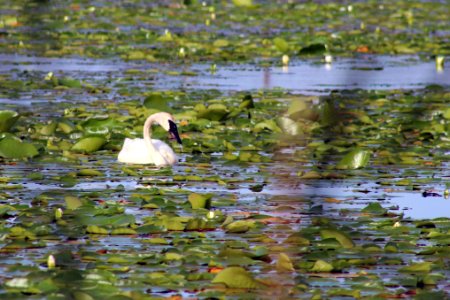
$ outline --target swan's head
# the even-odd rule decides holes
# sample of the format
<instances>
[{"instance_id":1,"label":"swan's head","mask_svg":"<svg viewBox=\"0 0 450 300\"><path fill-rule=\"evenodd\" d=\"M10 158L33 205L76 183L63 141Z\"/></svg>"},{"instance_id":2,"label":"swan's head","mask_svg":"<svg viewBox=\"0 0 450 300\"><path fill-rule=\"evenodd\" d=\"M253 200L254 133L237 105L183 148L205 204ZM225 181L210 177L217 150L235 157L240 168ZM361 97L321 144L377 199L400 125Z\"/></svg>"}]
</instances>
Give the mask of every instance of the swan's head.
<instances>
[{"instance_id":1,"label":"swan's head","mask_svg":"<svg viewBox=\"0 0 450 300\"><path fill-rule=\"evenodd\" d=\"M166 112L160 112L153 115L154 116L154 120L167 131L168 131L171 137L172 138L176 140L179 144L182 144L181 138L180 138L177 127L174 121L174 119L172 115Z\"/></svg>"}]
</instances>

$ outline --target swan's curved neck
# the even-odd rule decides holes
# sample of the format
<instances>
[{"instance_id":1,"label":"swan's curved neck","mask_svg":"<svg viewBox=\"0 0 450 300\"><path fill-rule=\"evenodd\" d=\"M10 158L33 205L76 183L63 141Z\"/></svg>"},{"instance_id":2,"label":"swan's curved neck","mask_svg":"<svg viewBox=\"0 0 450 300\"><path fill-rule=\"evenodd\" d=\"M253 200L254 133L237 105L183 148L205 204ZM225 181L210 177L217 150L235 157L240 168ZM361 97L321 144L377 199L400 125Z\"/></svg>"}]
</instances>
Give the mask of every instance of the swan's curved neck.
<instances>
[{"instance_id":1,"label":"swan's curved neck","mask_svg":"<svg viewBox=\"0 0 450 300\"><path fill-rule=\"evenodd\" d=\"M143 136L144 140L149 148L150 151L155 152L155 148L152 142L151 135L152 132L151 131L152 124L154 123L154 115L150 115L146 120L143 127Z\"/></svg>"}]
</instances>

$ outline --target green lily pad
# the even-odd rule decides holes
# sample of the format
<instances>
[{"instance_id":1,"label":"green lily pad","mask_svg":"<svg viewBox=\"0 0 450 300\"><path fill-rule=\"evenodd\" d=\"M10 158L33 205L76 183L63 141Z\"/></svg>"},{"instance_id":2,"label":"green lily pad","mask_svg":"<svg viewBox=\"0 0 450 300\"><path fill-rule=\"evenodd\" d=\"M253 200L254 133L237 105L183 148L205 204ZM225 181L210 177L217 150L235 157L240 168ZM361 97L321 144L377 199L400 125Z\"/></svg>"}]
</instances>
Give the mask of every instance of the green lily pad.
<instances>
[{"instance_id":1,"label":"green lily pad","mask_svg":"<svg viewBox=\"0 0 450 300\"><path fill-rule=\"evenodd\" d=\"M324 239L328 239L333 238L337 240L344 248L352 248L355 246L354 243L349 236L345 233L341 231L333 229L324 229L320 231L321 237Z\"/></svg>"},{"instance_id":2,"label":"green lily pad","mask_svg":"<svg viewBox=\"0 0 450 300\"><path fill-rule=\"evenodd\" d=\"M67 209L69 209L74 210L83 205L83 202L77 197L71 196L67 196L63 199L65 200Z\"/></svg>"},{"instance_id":3,"label":"green lily pad","mask_svg":"<svg viewBox=\"0 0 450 300\"><path fill-rule=\"evenodd\" d=\"M244 288L251 289L260 288L265 286L253 278L251 274L242 267L228 267L223 270L219 273L216 276L212 281L212 283L221 283L225 285L230 288Z\"/></svg>"},{"instance_id":4,"label":"green lily pad","mask_svg":"<svg viewBox=\"0 0 450 300\"><path fill-rule=\"evenodd\" d=\"M422 262L420 263L414 263L410 265L399 269L399 272L412 273L428 273L430 272L433 265L433 263L429 262Z\"/></svg>"},{"instance_id":5,"label":"green lily pad","mask_svg":"<svg viewBox=\"0 0 450 300\"><path fill-rule=\"evenodd\" d=\"M58 85L67 87L72 88L81 88L82 86L82 85L81 81L73 78L68 77L64 77L62 78L58 78Z\"/></svg>"},{"instance_id":6,"label":"green lily pad","mask_svg":"<svg viewBox=\"0 0 450 300\"><path fill-rule=\"evenodd\" d=\"M213 195L211 194L201 194L193 193L188 196L188 200L190 203L193 209L205 208L208 209L211 207L211 199Z\"/></svg>"},{"instance_id":7,"label":"green lily pad","mask_svg":"<svg viewBox=\"0 0 450 300\"><path fill-rule=\"evenodd\" d=\"M200 111L199 111L197 116L199 119L204 118L202 119L207 119L213 121L219 121L225 118L225 117L228 113L228 109L225 105L217 103L213 104L212 104L205 109Z\"/></svg>"},{"instance_id":8,"label":"green lily pad","mask_svg":"<svg viewBox=\"0 0 450 300\"><path fill-rule=\"evenodd\" d=\"M226 226L226 231L229 233L242 233L246 232L252 227L254 223L253 221L239 220L231 223Z\"/></svg>"},{"instance_id":9,"label":"green lily pad","mask_svg":"<svg viewBox=\"0 0 450 300\"><path fill-rule=\"evenodd\" d=\"M19 118L19 114L17 112L9 110L0 110L0 132L7 132L15 123L18 119Z\"/></svg>"},{"instance_id":10,"label":"green lily pad","mask_svg":"<svg viewBox=\"0 0 450 300\"><path fill-rule=\"evenodd\" d=\"M276 37L273 41L274 44L277 50L283 53L286 53L289 49L289 44L282 38Z\"/></svg>"},{"instance_id":11,"label":"green lily pad","mask_svg":"<svg viewBox=\"0 0 450 300\"><path fill-rule=\"evenodd\" d=\"M31 158L37 156L39 153L35 146L33 144L24 142L17 138L13 137L4 137L0 142L0 157L11 159L16 159Z\"/></svg>"},{"instance_id":12,"label":"green lily pad","mask_svg":"<svg viewBox=\"0 0 450 300\"><path fill-rule=\"evenodd\" d=\"M370 158L370 151L366 150L363 150L359 148L355 148L345 155L338 163L336 167L338 169L357 169L362 168L368 165Z\"/></svg>"},{"instance_id":13,"label":"green lily pad","mask_svg":"<svg viewBox=\"0 0 450 300\"><path fill-rule=\"evenodd\" d=\"M317 260L314 264L310 271L313 272L330 272L335 268L331 264L323 260Z\"/></svg>"},{"instance_id":14,"label":"green lily pad","mask_svg":"<svg viewBox=\"0 0 450 300\"><path fill-rule=\"evenodd\" d=\"M171 109L168 104L169 103L167 98L165 98L162 94L158 93L152 93L144 99L143 103L144 107L151 109L157 109L155 110L170 112Z\"/></svg>"},{"instance_id":15,"label":"green lily pad","mask_svg":"<svg viewBox=\"0 0 450 300\"><path fill-rule=\"evenodd\" d=\"M110 117L97 117L95 118L91 118L82 123L82 125L86 133L87 134L98 135L102 135L106 134L114 129L118 128L122 128L124 127L124 123L117 120L117 119Z\"/></svg>"},{"instance_id":16,"label":"green lily pad","mask_svg":"<svg viewBox=\"0 0 450 300\"><path fill-rule=\"evenodd\" d=\"M73 151L85 153L90 153L94 152L98 150L106 143L106 139L102 137L87 137L79 140L72 148Z\"/></svg>"},{"instance_id":17,"label":"green lily pad","mask_svg":"<svg viewBox=\"0 0 450 300\"><path fill-rule=\"evenodd\" d=\"M253 1L251 0L232 0L232 1L235 6L242 7L251 7L253 5Z\"/></svg>"},{"instance_id":18,"label":"green lily pad","mask_svg":"<svg viewBox=\"0 0 450 300\"><path fill-rule=\"evenodd\" d=\"M385 214L387 211L387 209L383 208L380 203L376 202L374 202L369 204L361 210L363 211L363 212L372 214L381 215Z\"/></svg>"}]
</instances>

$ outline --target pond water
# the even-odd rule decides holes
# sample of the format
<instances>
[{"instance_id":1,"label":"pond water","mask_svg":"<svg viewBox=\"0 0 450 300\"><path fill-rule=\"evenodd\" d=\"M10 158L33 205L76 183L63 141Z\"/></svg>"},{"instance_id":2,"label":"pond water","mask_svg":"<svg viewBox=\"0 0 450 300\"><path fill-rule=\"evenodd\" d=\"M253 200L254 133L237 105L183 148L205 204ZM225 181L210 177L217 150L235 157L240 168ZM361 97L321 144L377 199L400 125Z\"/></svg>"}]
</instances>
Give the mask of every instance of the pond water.
<instances>
[{"instance_id":1,"label":"pond water","mask_svg":"<svg viewBox=\"0 0 450 300\"><path fill-rule=\"evenodd\" d=\"M444 158L433 160L429 157L445 156L440 149L431 149L424 155L431 161L421 160L420 154L408 153L418 160L406 166L380 162L380 157L371 157L377 164L350 174L329 168L328 159L334 163L340 146L321 157L306 157L306 144L291 138L294 146L282 138L275 146L266 147L252 136L250 140L260 148L256 151L252 148L247 152L258 157L255 161L228 161L220 151L201 150L216 135L234 142L243 148L249 145L239 140L246 131L236 134L234 124L222 122L219 132L213 126L190 130L183 148L175 148L181 163L168 170L160 170L150 166L127 167L116 161L117 148L123 140L124 132L139 131L141 125L130 119L120 119L135 125L138 129L117 125L107 130L112 140L107 149L88 155L63 151L56 147L77 138L86 120L108 113L118 119L127 113L142 109L140 95L154 90L186 93L189 97L177 103L179 110L191 110L194 105L215 97L234 98L229 107L239 105L241 92L256 94L254 102L264 108L261 95L268 94L268 102L285 102L312 94L314 101L305 103L316 105L322 97L336 91L350 90L349 99L356 98L354 112L361 112L358 90L423 90L428 85L450 86L449 66L437 71L433 60L423 60L417 56L362 56L336 59L332 64L325 64L319 59L295 60L287 67L261 67L256 64L236 65L219 65L216 72L210 73L210 65L158 65L142 62L100 59L32 57L20 55L0 55L0 76L40 84L50 71L60 78L69 77L102 89L91 93L79 88L43 85L40 89L0 94L0 107L17 110L32 120L21 118L22 139L35 134L50 120L76 122L74 137L55 130L54 136L40 134L36 139L51 149L44 155L27 162L8 162L1 166L4 191L0 191L3 203L31 210L23 214L14 212L14 217L7 221L16 226L41 222L45 245L35 242L18 256L10 255L16 246L0 240L5 256L0 262L0 271L11 276L26 277L30 269L45 270L45 260L49 253L69 250L75 253L77 267L68 263L68 269L88 270L97 263L115 273L122 289L143 289L154 296L182 295L186 297L196 297L198 284L208 285L212 277L186 284L181 291L177 291L181 265L164 260L168 252L184 255L184 249L192 250L193 256L199 255L199 261L183 263L181 270L191 274L198 272L208 273L209 264L215 263L205 253L215 258L225 243L231 248L246 251L268 246L270 259L276 260L276 253L283 251L303 263L303 245L284 243L289 236L306 228L306 234L317 234L319 225L327 227L328 218L346 230L350 227L359 250L344 249L328 256L328 246L316 237L314 243L321 244L309 253L314 261L323 254L326 261L334 254L340 260L353 261L344 273L334 273L328 278L313 273L310 288L321 289L351 288L360 283L351 281L357 272L367 274L367 284L372 284L374 276L397 292L398 268L417 259L414 253L417 244L439 244L439 240L430 242L418 220L450 217L450 200L444 196L450 176L450 163ZM102 217L132 217L138 227L159 214L205 219L205 211L191 210L186 200L191 193L214 193L212 210L216 213L223 211L237 220L263 216L264 225L253 232L241 233L226 232L221 226L214 229L153 231L136 234L94 234L86 231L87 220L101 222ZM384 247L388 240L383 229L394 236L405 249L397 266L389 265L396 259L391 252L378 252L379 266L374 265L372 253L364 250L366 245ZM391 111L398 128L411 125L406 121L415 113L407 102L399 102ZM175 284L155 281L131 282L129 274L145 276L163 271L165 276L174 275ZM248 262L248 256L243 263L254 273L271 278L275 272L270 269L276 263ZM377 94L363 95L378 120L376 105L389 105L389 92ZM66 208L66 195L79 197L93 205L78 213ZM336 172L319 180L302 179L300 173L313 169L317 165L321 173ZM426 107L422 120L428 121L441 112L443 105L437 101ZM374 202L387 210L380 215L367 213L363 210ZM64 208L63 222L52 220L56 207ZM392 141L391 151L406 151L399 138ZM294 279L277 273L283 285L293 285ZM101 175L87 176L79 174L80 169L96 170ZM397 236L406 236L401 230L411 230L415 236L405 242ZM379 145L385 137L372 137L368 147ZM255 126L245 112L237 121ZM376 131L366 118L361 127L369 132ZM396 232L393 223L398 220L405 227ZM130 264L128 260L142 256L145 260ZM444 279L435 288L449 289ZM408 98L412 93L406 92L397 98ZM209 147L223 148L222 141ZM272 138L268 132L258 132L262 136ZM287 298L284 291L274 298ZM206 93L196 98L192 95L200 91ZM436 132L431 132L417 138L427 138ZM315 142L305 134L305 141ZM226 264L235 265L232 257ZM334 140L325 134L323 140ZM449 275L448 271L441 271L444 277ZM257 239L264 235L269 241ZM208 137L196 143L204 134ZM260 108L260 115L268 112Z\"/></svg>"},{"instance_id":2,"label":"pond water","mask_svg":"<svg viewBox=\"0 0 450 300\"><path fill-rule=\"evenodd\" d=\"M216 74L204 75L208 69L203 66L198 68L201 72L199 77L189 77L183 80L181 87L186 88L216 88L222 90L244 90L281 88L304 94L328 94L331 90L354 89L409 89L422 88L431 84L437 84L446 86L450 85L449 68L437 70L434 61L425 61L413 56L394 57L390 56L362 56L355 58L340 58L329 64L324 63L320 60L298 60L285 67L270 67L264 68L252 66L230 66L218 67Z\"/></svg>"},{"instance_id":3,"label":"pond water","mask_svg":"<svg viewBox=\"0 0 450 300\"><path fill-rule=\"evenodd\" d=\"M338 58L331 64L325 64L320 60L293 61L289 67L268 67L264 68L253 65L219 65L216 72L210 73L209 66L196 64L190 66L166 65L151 74L150 83L153 89L174 89L189 90L202 89L216 89L223 92L232 91L242 91L280 88L296 93L310 95L327 95L332 90L363 89L375 90L404 89L419 89L431 84L450 86L449 65L438 71L433 60L421 60L418 56L380 56L365 55L354 58ZM341 199L352 199L338 205L344 208L360 208L370 202L379 200L381 194L385 204L395 207L406 217L416 219L427 218L450 217L450 200L444 198L442 192L445 188L445 184L428 184L427 189L439 191L440 197L422 197L422 191L410 191L394 190L384 193L382 188L371 182L362 184L370 193L362 197L351 188L353 182L323 182L318 186L311 185L306 182L296 182L294 189L286 185L277 186L271 183L258 195L297 195L316 198L333 197ZM2 54L0 58L0 74L34 74L43 77L49 72L92 82L117 81L130 69L143 71L156 66L130 61L99 59L63 58L50 58ZM44 97L29 96L16 99L0 98L0 103L14 107L33 105L41 108L43 116L47 113L52 117L51 108L52 104ZM88 191L100 191L106 187L111 188L121 185L130 190L143 186L135 180L118 180L98 182L94 181L79 184L72 188ZM31 190L54 190L54 185L36 184L32 182L24 185ZM194 191L207 190L212 187L219 192L227 192L216 185L208 186L187 187ZM168 71L182 72L186 71L195 72L196 76L189 75L167 75ZM246 189L238 190L243 199L255 194ZM440 175L447 179L450 175L447 163ZM74 101L90 101L86 95L74 96ZM274 161L274 165L289 166L285 161ZM113 92L104 96L108 98L113 97ZM116 163L111 159L110 164Z\"/></svg>"},{"instance_id":4,"label":"pond water","mask_svg":"<svg viewBox=\"0 0 450 300\"><path fill-rule=\"evenodd\" d=\"M434 60L429 59L425 60L417 56L384 56L366 55L350 58L339 58L329 64L323 63L320 59L298 60L293 60L289 66L283 67L276 66L268 67L260 67L252 64L224 65L219 65L214 73L210 71L210 65L167 65L159 66L129 61L97 59L28 57L23 55L0 55L0 73L7 73L13 70L43 73L51 72L64 74L76 78L96 80L106 80L112 77L113 72L117 76L130 69L137 69L145 72L149 69L156 70L149 79L154 89L216 89L222 91L242 91L279 88L302 94L327 94L333 90L363 89L370 90L405 89L420 89L432 84L450 86L450 68L448 63L441 69L437 69ZM180 72L175 76L167 75L168 71ZM195 75L182 75L188 71Z\"/></svg>"}]
</instances>

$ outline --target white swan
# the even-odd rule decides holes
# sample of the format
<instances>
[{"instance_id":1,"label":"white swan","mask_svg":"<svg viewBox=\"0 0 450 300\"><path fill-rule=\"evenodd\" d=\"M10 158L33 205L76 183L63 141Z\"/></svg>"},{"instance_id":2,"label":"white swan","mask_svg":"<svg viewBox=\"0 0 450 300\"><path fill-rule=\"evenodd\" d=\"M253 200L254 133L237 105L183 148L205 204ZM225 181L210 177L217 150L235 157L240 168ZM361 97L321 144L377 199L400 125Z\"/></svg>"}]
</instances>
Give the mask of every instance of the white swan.
<instances>
[{"instance_id":1,"label":"white swan","mask_svg":"<svg viewBox=\"0 0 450 300\"><path fill-rule=\"evenodd\" d=\"M151 139L151 127L153 123L157 123L170 133L171 137L175 138L178 143L182 143L178 133L177 127L171 114L164 112L160 112L150 115L145 122L143 128L143 139L132 139L126 138L123 146L118 156L118 161L121 162L133 164L152 164L159 166L174 165L177 161L177 156L171 148L170 146L160 140L155 139Z\"/></svg>"}]
</instances>

